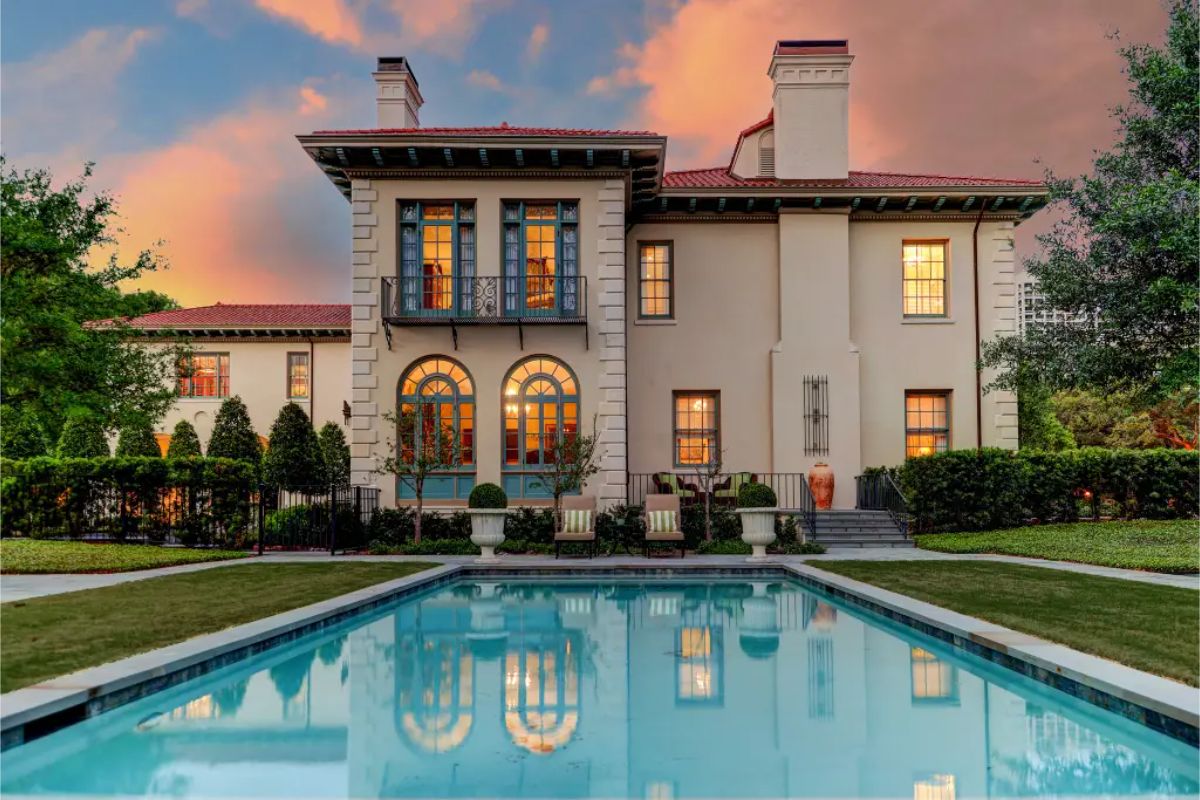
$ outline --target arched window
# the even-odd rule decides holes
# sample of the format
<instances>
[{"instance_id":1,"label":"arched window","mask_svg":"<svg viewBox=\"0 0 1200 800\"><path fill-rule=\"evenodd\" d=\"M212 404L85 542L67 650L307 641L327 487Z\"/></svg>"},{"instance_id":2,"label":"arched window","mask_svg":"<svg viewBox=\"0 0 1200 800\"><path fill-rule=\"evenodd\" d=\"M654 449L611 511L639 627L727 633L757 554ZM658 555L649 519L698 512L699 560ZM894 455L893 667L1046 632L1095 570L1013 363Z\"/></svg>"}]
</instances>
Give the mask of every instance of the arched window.
<instances>
[{"instance_id":1,"label":"arched window","mask_svg":"<svg viewBox=\"0 0 1200 800\"><path fill-rule=\"evenodd\" d=\"M465 498L473 487L475 467L474 438L474 396L473 381L464 367L456 361L442 356L431 356L414 363L402 376L397 399L400 416L415 415L418 419L397 437L404 457L411 459L417 448L428 446L440 429L446 439L457 444L459 466L442 474L432 476L424 483L424 497L432 499ZM414 488L406 481L400 481L397 488L398 497L411 498L415 496Z\"/></svg>"},{"instance_id":2,"label":"arched window","mask_svg":"<svg viewBox=\"0 0 1200 800\"><path fill-rule=\"evenodd\" d=\"M565 436L573 436L578 430L579 391L575 375L565 364L549 356L534 356L520 362L509 371L503 386L504 450L505 490L512 497L547 497L551 494L538 478L544 467L553 462L554 441Z\"/></svg>"},{"instance_id":3,"label":"arched window","mask_svg":"<svg viewBox=\"0 0 1200 800\"><path fill-rule=\"evenodd\" d=\"M762 134L759 141L759 175L762 177L774 177L775 173L775 143L773 129Z\"/></svg>"}]
</instances>

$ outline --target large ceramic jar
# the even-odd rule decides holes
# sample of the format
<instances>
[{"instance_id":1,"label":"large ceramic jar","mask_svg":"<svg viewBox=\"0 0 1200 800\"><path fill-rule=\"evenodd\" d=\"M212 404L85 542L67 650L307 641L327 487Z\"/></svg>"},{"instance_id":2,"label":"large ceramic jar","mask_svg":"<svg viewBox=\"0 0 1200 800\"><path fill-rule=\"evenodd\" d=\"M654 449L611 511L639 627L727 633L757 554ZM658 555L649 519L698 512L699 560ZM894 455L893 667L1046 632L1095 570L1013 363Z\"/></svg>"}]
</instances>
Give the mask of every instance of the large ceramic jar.
<instances>
[{"instance_id":1,"label":"large ceramic jar","mask_svg":"<svg viewBox=\"0 0 1200 800\"><path fill-rule=\"evenodd\" d=\"M835 485L835 476L827 463L816 463L810 471L807 478L810 490L814 498L817 510L828 510L832 508Z\"/></svg>"}]
</instances>

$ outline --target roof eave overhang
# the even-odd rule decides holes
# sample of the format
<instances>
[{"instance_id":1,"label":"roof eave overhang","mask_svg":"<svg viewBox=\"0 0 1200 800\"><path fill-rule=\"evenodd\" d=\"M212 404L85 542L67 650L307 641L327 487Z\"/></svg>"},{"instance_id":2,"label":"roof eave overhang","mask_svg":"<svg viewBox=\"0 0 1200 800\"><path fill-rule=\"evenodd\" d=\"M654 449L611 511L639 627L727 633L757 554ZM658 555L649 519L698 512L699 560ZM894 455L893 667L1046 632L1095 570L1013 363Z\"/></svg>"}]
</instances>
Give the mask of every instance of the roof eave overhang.
<instances>
[{"instance_id":1,"label":"roof eave overhang","mask_svg":"<svg viewBox=\"0 0 1200 800\"><path fill-rule=\"evenodd\" d=\"M350 327L310 326L306 325L278 326L251 326L222 325L216 326L141 327L125 326L113 326L130 337L144 338L179 339L229 338L248 339L308 338L321 339L348 337L352 334Z\"/></svg>"},{"instance_id":2,"label":"roof eave overhang","mask_svg":"<svg viewBox=\"0 0 1200 800\"><path fill-rule=\"evenodd\" d=\"M659 194L680 197L695 196L748 195L791 197L857 197L882 197L936 197L946 195L982 195L986 196L1009 195L1044 197L1050 193L1045 185L1032 186L1023 184L1003 185L949 185L934 187L902 187L789 186L785 185L753 186L708 186L664 187Z\"/></svg>"}]
</instances>

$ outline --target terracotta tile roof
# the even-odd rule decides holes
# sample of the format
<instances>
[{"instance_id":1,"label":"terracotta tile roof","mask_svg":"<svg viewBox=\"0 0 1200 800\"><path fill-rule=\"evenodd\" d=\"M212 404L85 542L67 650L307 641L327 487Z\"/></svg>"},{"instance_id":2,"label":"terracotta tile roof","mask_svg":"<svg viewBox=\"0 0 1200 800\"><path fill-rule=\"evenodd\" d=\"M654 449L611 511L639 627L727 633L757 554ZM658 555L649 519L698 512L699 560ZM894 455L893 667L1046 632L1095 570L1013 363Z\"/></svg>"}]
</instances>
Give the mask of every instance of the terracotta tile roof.
<instances>
[{"instance_id":1,"label":"terracotta tile roof","mask_svg":"<svg viewBox=\"0 0 1200 800\"><path fill-rule=\"evenodd\" d=\"M311 135L380 136L411 135L460 136L464 137L477 136L518 136L575 137L612 136L645 137L659 135L651 131L536 127L509 126L506 122L498 126L466 127L379 128L365 129L317 130Z\"/></svg>"},{"instance_id":2,"label":"terracotta tile roof","mask_svg":"<svg viewBox=\"0 0 1200 800\"><path fill-rule=\"evenodd\" d=\"M349 328L351 324L351 306L347 304L228 304L218 303L214 305L156 312L124 320L125 324L138 329L187 328L273 328ZM94 321L88 325L100 326L114 321L110 319Z\"/></svg>"},{"instance_id":3,"label":"terracotta tile roof","mask_svg":"<svg viewBox=\"0 0 1200 800\"><path fill-rule=\"evenodd\" d=\"M766 117L746 128L739 133L739 142L743 138L773 124L773 107Z\"/></svg>"},{"instance_id":4,"label":"terracotta tile roof","mask_svg":"<svg viewBox=\"0 0 1200 800\"><path fill-rule=\"evenodd\" d=\"M666 172L663 179L663 188L772 188L779 189L796 188L899 189L933 189L955 187L1004 187L1013 186L1039 188L1044 184L1037 180L966 176L954 176L900 173L850 171L847 179L810 179L744 178L733 175L727 166L703 169Z\"/></svg>"}]
</instances>

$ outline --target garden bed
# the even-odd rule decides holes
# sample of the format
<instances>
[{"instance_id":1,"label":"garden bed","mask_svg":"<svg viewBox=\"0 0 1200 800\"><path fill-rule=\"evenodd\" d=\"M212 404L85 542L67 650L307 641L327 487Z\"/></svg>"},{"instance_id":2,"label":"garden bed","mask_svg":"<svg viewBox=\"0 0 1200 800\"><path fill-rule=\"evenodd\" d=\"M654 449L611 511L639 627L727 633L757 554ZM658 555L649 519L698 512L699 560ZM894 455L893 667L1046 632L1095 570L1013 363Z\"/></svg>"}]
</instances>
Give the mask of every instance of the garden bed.
<instances>
[{"instance_id":1,"label":"garden bed","mask_svg":"<svg viewBox=\"0 0 1200 800\"><path fill-rule=\"evenodd\" d=\"M0 574L111 573L142 570L188 564L243 558L251 554L245 551L200 549L146 545L17 539L0 540Z\"/></svg>"}]
</instances>

